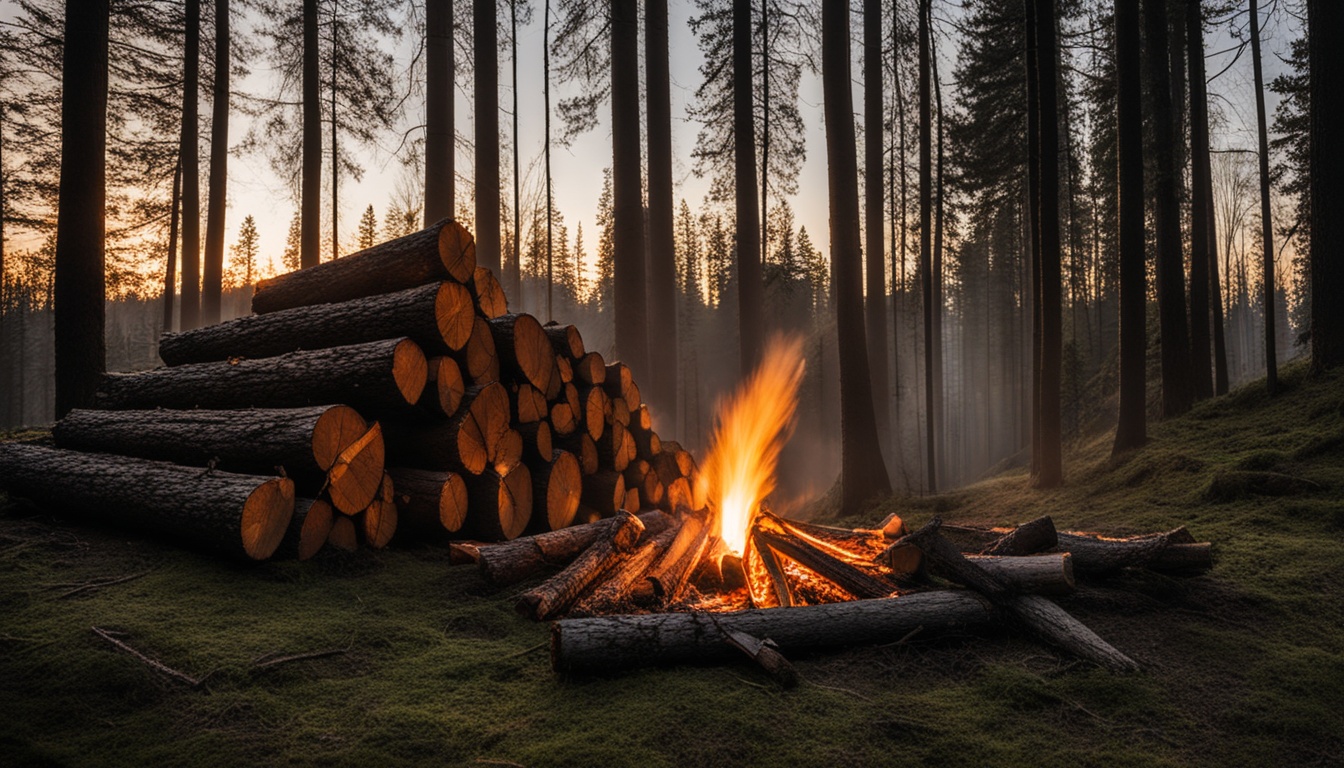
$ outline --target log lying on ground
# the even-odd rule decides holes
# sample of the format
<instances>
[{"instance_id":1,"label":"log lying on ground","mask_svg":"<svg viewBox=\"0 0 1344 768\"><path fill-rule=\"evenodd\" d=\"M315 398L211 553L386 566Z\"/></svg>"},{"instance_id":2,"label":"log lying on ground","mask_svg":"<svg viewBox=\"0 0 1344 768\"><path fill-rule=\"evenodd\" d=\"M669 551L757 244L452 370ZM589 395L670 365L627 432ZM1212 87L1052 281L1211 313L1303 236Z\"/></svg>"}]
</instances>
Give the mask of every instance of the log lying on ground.
<instances>
[{"instance_id":1,"label":"log lying on ground","mask_svg":"<svg viewBox=\"0 0 1344 768\"><path fill-rule=\"evenodd\" d=\"M466 483L459 474L451 472L437 472L407 468L391 468L387 471L393 482L394 496L398 509L398 534L424 541L442 540L447 533L455 533L463 527L468 513L468 496Z\"/></svg>"},{"instance_id":2,"label":"log lying on ground","mask_svg":"<svg viewBox=\"0 0 1344 768\"><path fill-rule=\"evenodd\" d=\"M359 514L360 529L365 543L373 549L381 549L389 543L395 534L398 523L398 515L393 481L385 473L380 490L373 501Z\"/></svg>"},{"instance_id":3,"label":"log lying on ground","mask_svg":"<svg viewBox=\"0 0 1344 768\"><path fill-rule=\"evenodd\" d=\"M691 515L683 518L682 523L676 535L653 567L647 572L645 581L634 588L634 599L642 605L657 601L664 605L674 602L680 598L692 574L710 547L712 537L709 523L703 516Z\"/></svg>"},{"instance_id":4,"label":"log lying on ground","mask_svg":"<svg viewBox=\"0 0 1344 768\"><path fill-rule=\"evenodd\" d=\"M294 507L294 484L290 479L236 474L113 455L84 453L17 443L0 443L0 485L9 493L82 516L169 537L234 557L262 560L272 556L288 529Z\"/></svg>"},{"instance_id":5,"label":"log lying on ground","mask_svg":"<svg viewBox=\"0 0 1344 768\"><path fill-rule=\"evenodd\" d=\"M516 605L518 612L535 620L549 619L568 610L588 586L606 574L633 550L644 531L643 523L633 514L622 512L616 516L617 522L607 535L599 538L568 566L554 577L521 595Z\"/></svg>"},{"instance_id":6,"label":"log lying on ground","mask_svg":"<svg viewBox=\"0 0 1344 768\"><path fill-rule=\"evenodd\" d=\"M655 536L645 536L642 543L607 575L588 596L582 599L570 615L598 615L618 612L630 598L636 584L654 564L656 560L673 541L679 529L670 527Z\"/></svg>"},{"instance_id":7,"label":"log lying on ground","mask_svg":"<svg viewBox=\"0 0 1344 768\"><path fill-rule=\"evenodd\" d=\"M896 591L895 585L846 563L820 549L811 546L802 540L781 531L758 530L759 537L752 536L757 546L765 546L805 567L849 593L861 598L874 598L887 596Z\"/></svg>"},{"instance_id":8,"label":"log lying on ground","mask_svg":"<svg viewBox=\"0 0 1344 768\"><path fill-rule=\"evenodd\" d=\"M1058 534L1050 516L1042 516L1019 526L984 548L981 553L986 555L1021 556L1049 550L1058 544Z\"/></svg>"},{"instance_id":9,"label":"log lying on ground","mask_svg":"<svg viewBox=\"0 0 1344 768\"><path fill-rule=\"evenodd\" d=\"M997 615L993 605L981 596L964 590L939 590L897 597L800 607L757 609L726 613L669 613L566 619L552 623L551 654L553 670L567 674L600 674L637 666L727 661L739 657L740 652L727 641L727 630L773 640L784 653L877 643L890 643L919 628L928 632L986 624Z\"/></svg>"},{"instance_id":10,"label":"log lying on ground","mask_svg":"<svg viewBox=\"0 0 1344 768\"><path fill-rule=\"evenodd\" d=\"M500 377L500 364L496 347L488 322L477 315L473 320L472 332L467 342L461 350L452 354L453 358L458 362L462 373L473 385L480 385L498 381Z\"/></svg>"},{"instance_id":11,"label":"log lying on ground","mask_svg":"<svg viewBox=\"0 0 1344 768\"><path fill-rule=\"evenodd\" d=\"M1111 538L1075 532L1058 531L1056 551L1073 553L1073 567L1078 574L1105 575L1126 567L1142 567L1157 571L1181 575L1204 572L1212 568L1212 548L1209 542L1196 542L1185 528L1181 527L1168 532L1125 538ZM982 551L1017 529L994 529L946 525L947 534L965 553ZM1029 525L1038 525L1040 521L1032 521Z\"/></svg>"},{"instance_id":12,"label":"log lying on ground","mask_svg":"<svg viewBox=\"0 0 1344 768\"><path fill-rule=\"evenodd\" d=\"M388 294L370 296L337 303L296 307L267 314L253 315L178 333L165 333L160 340L159 355L168 366L225 360L236 357L263 358L293 352L362 343L403 336L411 338L429 354L461 349L470 337L475 311L469 291L459 283L439 282Z\"/></svg>"},{"instance_id":13,"label":"log lying on ground","mask_svg":"<svg viewBox=\"0 0 1344 768\"><path fill-rule=\"evenodd\" d=\"M543 393L549 391L555 366L553 348L540 323L533 316L523 313L499 315L488 322L499 356L502 371L520 380L524 380Z\"/></svg>"},{"instance_id":14,"label":"log lying on ground","mask_svg":"<svg viewBox=\"0 0 1344 768\"><path fill-rule=\"evenodd\" d=\"M1071 654L1118 672L1137 671L1139 667L1133 660L1103 640L1079 621L1044 597L1018 594L1002 579L964 556L953 543L939 534L940 518L936 518L917 531L897 541L914 545L923 552L931 570L936 574L979 592L1045 641Z\"/></svg>"},{"instance_id":15,"label":"log lying on ground","mask_svg":"<svg viewBox=\"0 0 1344 768\"><path fill-rule=\"evenodd\" d=\"M333 520L327 543L334 549L344 552L355 552L358 548L358 539L357 530L353 518L341 515L336 515Z\"/></svg>"},{"instance_id":16,"label":"log lying on ground","mask_svg":"<svg viewBox=\"0 0 1344 768\"><path fill-rule=\"evenodd\" d=\"M318 499L309 499L301 498L295 500L295 507L290 524L279 547L276 552L277 556L292 557L302 561L312 558L326 543L332 528L334 517L332 507L325 501Z\"/></svg>"},{"instance_id":17,"label":"log lying on ground","mask_svg":"<svg viewBox=\"0 0 1344 768\"><path fill-rule=\"evenodd\" d=\"M483 541L506 541L518 537L526 528L531 512L531 485L530 474L525 465L520 465L508 474L513 478L513 483L490 468L479 475L464 476L468 489L468 510L467 521L462 530L473 538ZM525 478L527 487L526 498L515 498L515 490L521 495L521 482Z\"/></svg>"},{"instance_id":18,"label":"log lying on ground","mask_svg":"<svg viewBox=\"0 0 1344 768\"><path fill-rule=\"evenodd\" d=\"M548 568L562 566L570 562L600 537L608 534L618 521L614 517L592 523L570 527L546 533L521 538L505 543L480 547L477 561L483 577L496 587L516 583ZM648 534L656 534L666 529L671 521L665 514L656 511L638 515Z\"/></svg>"},{"instance_id":19,"label":"log lying on ground","mask_svg":"<svg viewBox=\"0 0 1344 768\"><path fill-rule=\"evenodd\" d=\"M138 373L104 375L95 399L96 406L104 409L169 408L185 409L196 408L233 409L259 407L284 408L336 403L348 404L367 416L413 412L427 381L427 360L418 346L409 339L402 338L317 350L295 352L270 358L193 364Z\"/></svg>"},{"instance_id":20,"label":"log lying on ground","mask_svg":"<svg viewBox=\"0 0 1344 768\"><path fill-rule=\"evenodd\" d=\"M1069 553L1050 553L1050 554L1016 556L990 556L968 555L967 559L1000 581L1009 589L1018 592L1049 595L1068 594L1076 588L1072 558Z\"/></svg>"},{"instance_id":21,"label":"log lying on ground","mask_svg":"<svg viewBox=\"0 0 1344 768\"><path fill-rule=\"evenodd\" d=\"M549 461L535 464L531 472L533 487L533 508L531 528L540 532L559 530L571 524L577 511L582 494L583 476L577 459L574 455L562 450L554 450Z\"/></svg>"},{"instance_id":22,"label":"log lying on ground","mask_svg":"<svg viewBox=\"0 0 1344 768\"><path fill-rule=\"evenodd\" d=\"M253 313L263 314L301 306L348 301L352 299L396 292L433 282L449 279L464 284L470 282L476 267L475 243L471 235L455 221L446 218L424 230L374 246L351 255L261 281L257 284L252 301Z\"/></svg>"}]
</instances>

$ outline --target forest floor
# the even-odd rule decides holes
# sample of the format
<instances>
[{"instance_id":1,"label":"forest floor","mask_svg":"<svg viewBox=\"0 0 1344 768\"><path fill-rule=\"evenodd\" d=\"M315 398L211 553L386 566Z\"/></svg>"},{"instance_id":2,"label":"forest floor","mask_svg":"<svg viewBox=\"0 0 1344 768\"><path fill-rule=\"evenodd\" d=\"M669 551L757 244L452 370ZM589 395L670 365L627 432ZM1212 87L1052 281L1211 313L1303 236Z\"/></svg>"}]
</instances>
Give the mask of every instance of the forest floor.
<instances>
[{"instance_id":1,"label":"forest floor","mask_svg":"<svg viewBox=\"0 0 1344 768\"><path fill-rule=\"evenodd\" d=\"M1214 541L1216 565L1209 575L1187 580L1132 575L1060 602L1145 668L1141 675L1113 676L1003 629L817 654L794 660L804 682L784 692L750 665L642 670L604 679L559 680L549 670L546 626L519 619L511 609L513 589L493 590L470 567L450 567L443 550L421 549L248 566L228 563L165 544L50 516L20 501L0 512L0 763L7 765L480 765L527 766L910 765L1339 765L1344 758L1344 374L1311 380L1298 365L1285 371L1286 394L1272 401L1251 386L1151 429L1151 444L1118 465L1109 462L1109 435L1071 453L1066 488L1048 492L1030 491L1020 470L938 498L894 498L847 524L872 522L895 510L916 526L936 512L949 521L1014 523L1048 512L1061 527L1125 534L1187 526L1198 539ZM122 639L179 671L207 679L198 690L168 679L93 634L93 626L124 633ZM1296 493L1271 497L1254 493L1264 471L1305 479ZM339 654L257 670L260 656L340 649Z\"/></svg>"}]
</instances>

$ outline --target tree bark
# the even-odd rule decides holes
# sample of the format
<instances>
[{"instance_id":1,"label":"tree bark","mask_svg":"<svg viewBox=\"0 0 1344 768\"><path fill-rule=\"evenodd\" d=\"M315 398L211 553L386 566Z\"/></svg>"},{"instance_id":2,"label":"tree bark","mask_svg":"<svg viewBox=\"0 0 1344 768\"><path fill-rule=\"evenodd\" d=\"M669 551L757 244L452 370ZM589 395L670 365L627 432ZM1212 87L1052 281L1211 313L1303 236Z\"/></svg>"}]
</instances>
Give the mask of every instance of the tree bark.
<instances>
[{"instance_id":1,"label":"tree bark","mask_svg":"<svg viewBox=\"0 0 1344 768\"><path fill-rule=\"evenodd\" d=\"M54 272L55 408L57 418L91 401L105 367L104 312L105 290L104 265L105 230L106 122L108 81L109 0L72 0L66 4L62 73L61 161Z\"/></svg>"},{"instance_id":2,"label":"tree bark","mask_svg":"<svg viewBox=\"0 0 1344 768\"><path fill-rule=\"evenodd\" d=\"M320 56L318 36L318 0L303 0L303 44L302 101L303 115L300 234L300 252L301 268L305 269L318 266L320 262L321 226L321 194L322 152L319 66ZM183 323L183 330L191 327Z\"/></svg>"},{"instance_id":3,"label":"tree bark","mask_svg":"<svg viewBox=\"0 0 1344 768\"><path fill-rule=\"evenodd\" d=\"M635 547L644 529L642 522L634 515L624 512L616 517L617 522L607 535L599 538L559 574L537 587L522 594L516 605L518 612L535 620L549 619L568 610L589 586L619 564Z\"/></svg>"},{"instance_id":4,"label":"tree bark","mask_svg":"<svg viewBox=\"0 0 1344 768\"><path fill-rule=\"evenodd\" d=\"M389 421L384 425L388 435L389 462L395 465L435 471L451 470L471 475L479 475L498 458L501 442L509 430L509 411L507 394L501 384L494 383L472 388L465 393L455 414L446 421L425 423L418 421Z\"/></svg>"},{"instance_id":5,"label":"tree bark","mask_svg":"<svg viewBox=\"0 0 1344 768\"><path fill-rule=\"evenodd\" d=\"M13 495L29 498L40 504L117 525L132 527L234 557L261 560L270 557L279 545L289 525L294 506L294 482L285 478L241 475L106 454L90 454L17 443L0 443L0 485Z\"/></svg>"},{"instance_id":6,"label":"tree bark","mask_svg":"<svg viewBox=\"0 0 1344 768\"><path fill-rule=\"evenodd\" d=\"M275 357L234 362L201 363L138 373L104 375L94 400L96 407L114 409L154 408L205 408L300 407L341 401L370 414L413 412L427 379L427 364L422 351L411 341L403 338L313 351L301 351Z\"/></svg>"},{"instance_id":7,"label":"tree bark","mask_svg":"<svg viewBox=\"0 0 1344 768\"><path fill-rule=\"evenodd\" d=\"M1141 103L1140 60L1140 24L1138 4L1133 0L1114 0L1117 89L1117 110L1116 114L1118 199L1118 242L1120 269L1119 375L1119 413L1112 455L1119 456L1146 443L1146 274L1144 237L1143 122Z\"/></svg>"},{"instance_id":8,"label":"tree bark","mask_svg":"<svg viewBox=\"0 0 1344 768\"><path fill-rule=\"evenodd\" d=\"M523 313L502 315L489 321L490 329L501 364L502 371L517 379L523 379L541 392L549 391L555 365L553 348L540 323L533 316Z\"/></svg>"},{"instance_id":9,"label":"tree bark","mask_svg":"<svg viewBox=\"0 0 1344 768\"><path fill-rule=\"evenodd\" d=\"M263 358L298 351L364 343L400 336L407 336L429 353L460 351L470 337L475 315L469 292L462 286L448 281L395 292L328 304L301 306L266 314L246 316L217 325L162 336L158 354L169 366L225 360L236 357Z\"/></svg>"},{"instance_id":10,"label":"tree bark","mask_svg":"<svg viewBox=\"0 0 1344 768\"><path fill-rule=\"evenodd\" d=\"M453 0L426 0L425 13L426 27L426 124L424 157L425 165L425 194L423 226L428 227L441 219L454 217L455 166L454 79Z\"/></svg>"},{"instance_id":11,"label":"tree bark","mask_svg":"<svg viewBox=\"0 0 1344 768\"><path fill-rule=\"evenodd\" d=\"M647 371L649 364L645 256L644 210L642 196L639 109L639 88L638 13L636 0L611 0L611 90L613 158L612 174L613 212L615 350L621 359L640 371Z\"/></svg>"},{"instance_id":12,"label":"tree bark","mask_svg":"<svg viewBox=\"0 0 1344 768\"><path fill-rule=\"evenodd\" d=\"M480 547L477 562L483 576L491 585L504 586L519 582L548 568L566 565L601 537L607 536L621 521L613 516L596 522L564 528L546 533L519 538L510 542ZM655 535L668 528L670 519L661 512L653 511L638 516L649 535Z\"/></svg>"},{"instance_id":13,"label":"tree bark","mask_svg":"<svg viewBox=\"0 0 1344 768\"><path fill-rule=\"evenodd\" d=\"M202 325L217 324L221 319L222 285L225 243L225 223L227 194L228 129L230 93L230 53L229 0L214 0L215 14L215 46L212 109L210 165L201 311Z\"/></svg>"},{"instance_id":14,"label":"tree bark","mask_svg":"<svg viewBox=\"0 0 1344 768\"><path fill-rule=\"evenodd\" d=\"M926 490L930 493L936 492L939 468L936 461L937 437L933 428L933 416L935 408L933 347L935 342L933 330L934 296L931 265L932 257L932 132L930 80L931 64L930 0L919 0L918 11L919 65L919 149L920 271L923 312L926 463Z\"/></svg>"},{"instance_id":15,"label":"tree bark","mask_svg":"<svg viewBox=\"0 0 1344 768\"><path fill-rule=\"evenodd\" d=\"M849 14L844 3L828 3L823 5L823 81L828 167L828 183L831 214L831 256L834 285L840 367L842 452L841 513L851 514L876 495L889 493L891 488L880 446L873 409L873 396L863 316L856 145L849 63Z\"/></svg>"},{"instance_id":16,"label":"tree bark","mask_svg":"<svg viewBox=\"0 0 1344 768\"><path fill-rule=\"evenodd\" d=\"M475 272L476 247L471 235L457 221L445 220L419 232L389 241L340 259L258 282L252 301L252 311L261 314L308 305L339 302L400 291L430 283L449 279L466 284Z\"/></svg>"},{"instance_id":17,"label":"tree bark","mask_svg":"<svg viewBox=\"0 0 1344 768\"><path fill-rule=\"evenodd\" d=\"M752 3L748 0L732 0L733 112L735 185L735 233L737 249L741 370L744 377L756 369L764 344L763 276L761 266L760 219L755 192L757 180L756 157L756 136L753 99L752 30Z\"/></svg>"},{"instance_id":18,"label":"tree bark","mask_svg":"<svg viewBox=\"0 0 1344 768\"><path fill-rule=\"evenodd\" d=\"M677 381L680 372L676 297L677 291L677 271L673 222L673 176L667 0L645 0L645 66L648 133L648 180L649 228L648 313L659 321L648 324L650 348L658 351L649 355L650 398L671 423L676 423L678 410Z\"/></svg>"},{"instance_id":19,"label":"tree bark","mask_svg":"<svg viewBox=\"0 0 1344 768\"><path fill-rule=\"evenodd\" d=\"M480 265L498 274L501 270L500 201L500 147L498 101L498 55L497 10L495 0L473 0L474 70L474 101L475 200L474 223Z\"/></svg>"},{"instance_id":20,"label":"tree bark","mask_svg":"<svg viewBox=\"0 0 1344 768\"><path fill-rule=\"evenodd\" d=\"M736 658L740 652L725 639L727 630L773 639L784 653L891 642L918 628L927 630L957 629L992 622L997 612L980 596L961 590L940 590L897 597L788 608L755 609L726 613L669 613L560 620L552 625L551 654L553 670L567 674L601 674L638 666L715 662Z\"/></svg>"},{"instance_id":21,"label":"tree bark","mask_svg":"<svg viewBox=\"0 0 1344 768\"><path fill-rule=\"evenodd\" d=\"M1318 373L1344 363L1344 305L1335 294L1344 283L1344 224L1334 208L1344 196L1344 150L1338 139L1344 126L1341 122L1338 85L1344 78L1344 57L1338 47L1344 36L1344 6L1325 0L1308 0L1308 39L1310 83L1310 212L1311 314L1311 339L1312 369Z\"/></svg>"},{"instance_id":22,"label":"tree bark","mask_svg":"<svg viewBox=\"0 0 1344 768\"><path fill-rule=\"evenodd\" d=\"M863 10L865 198L864 211L866 236L865 253L867 270L866 279L866 336L872 383L876 428L880 436L890 436L889 385L887 374L886 293L884 236L883 175L883 96L881 0L864 0Z\"/></svg>"},{"instance_id":23,"label":"tree bark","mask_svg":"<svg viewBox=\"0 0 1344 768\"><path fill-rule=\"evenodd\" d=\"M175 169L170 206L170 223L163 298L163 318L162 329L164 333L173 331L174 309L177 277L176 272L179 217L181 198L180 190L182 170L180 157ZM3 282L3 265L0 263L0 282ZM3 305L3 290L0 288L0 305ZM0 210L4 204L0 202ZM0 245L0 251L4 246Z\"/></svg>"}]
</instances>

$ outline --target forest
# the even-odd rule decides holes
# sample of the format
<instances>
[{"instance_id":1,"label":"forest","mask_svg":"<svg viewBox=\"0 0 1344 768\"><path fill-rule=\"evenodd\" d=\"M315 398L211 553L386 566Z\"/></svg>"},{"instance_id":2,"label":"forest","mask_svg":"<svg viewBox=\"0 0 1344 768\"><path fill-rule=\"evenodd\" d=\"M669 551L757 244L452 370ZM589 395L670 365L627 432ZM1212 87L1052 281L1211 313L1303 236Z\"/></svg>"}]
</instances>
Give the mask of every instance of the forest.
<instances>
[{"instance_id":1,"label":"forest","mask_svg":"<svg viewBox=\"0 0 1344 768\"><path fill-rule=\"evenodd\" d=\"M1343 746L1330 692L1344 676L1337 633L1344 348L1344 225L1341 5L1333 0L164 0L0 0L0 469L0 609L19 617L0 634L15 692L0 695L0 743L34 764L84 763L98 744L64 729L63 713L103 701L129 734L114 755L130 765L181 758L153 739L177 704L191 712L179 732L231 762L269 762L290 727L334 763L581 764L602 753L614 764L875 764L898 743L932 764L1328 764ZM828 621L900 601L946 612L823 660L722 626L732 616L827 606ZM580 682L561 641L601 623L696 621L683 648L603 645L595 682ZM169 520L143 542L124 540L113 521L71 528L58 507L101 507L134 522ZM688 671L661 668L609 679L621 659L683 654L724 633ZM130 675L93 652L111 645L154 672L122 701L99 684ZM235 558L277 561L249 570L159 545L176 537ZM742 708L734 716L657 719L671 691L690 709ZM496 579L492 563L537 543L536 568ZM603 718L576 731L553 719L572 700ZM411 508L421 492L438 500L425 535ZM269 461L293 429L301 433L300 460ZM704 668L731 645L757 666ZM231 612L254 620L231 647L222 638ZM110 448L65 449L110 424ZM248 422L279 425L272 443L241 436ZM548 644L557 684L528 666ZM373 713L367 734L339 736L358 711ZM236 543L233 497L250 478ZM1013 550L1040 524L1050 543ZM630 731L624 705L657 724ZM631 642L679 643L671 628ZM1078 661L1042 656L1021 634ZM800 683L827 711L785 692ZM453 688L444 713L429 682ZM431 304L436 323L403 319ZM304 519L325 521L313 546Z\"/></svg>"}]
</instances>

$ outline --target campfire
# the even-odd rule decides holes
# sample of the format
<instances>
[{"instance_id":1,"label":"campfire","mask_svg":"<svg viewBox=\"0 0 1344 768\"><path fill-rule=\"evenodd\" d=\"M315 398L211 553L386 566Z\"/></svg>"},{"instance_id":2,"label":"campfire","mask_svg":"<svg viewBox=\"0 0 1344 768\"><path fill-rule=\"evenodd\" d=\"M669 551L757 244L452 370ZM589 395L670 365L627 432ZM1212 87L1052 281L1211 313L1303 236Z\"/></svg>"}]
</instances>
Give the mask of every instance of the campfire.
<instances>
[{"instance_id":1,"label":"campfire","mask_svg":"<svg viewBox=\"0 0 1344 768\"><path fill-rule=\"evenodd\" d=\"M778 338L769 346L757 371L721 406L711 446L696 478L696 496L705 506L634 514L624 510L605 520L468 551L486 579L496 585L511 585L560 565L563 570L518 596L518 612L535 620L553 620L552 660L557 672L588 673L654 663L712 660L746 654L788 685L795 677L780 651L898 640L912 633L1008 620L1066 652L1122 672L1139 666L1049 599L1074 590L1076 575L1105 576L1126 568L1147 568L1175 575L1199 574L1210 566L1210 544L1196 542L1185 529L1125 539L1057 531L1048 516L1008 529L945 526L938 518L912 533L895 514L874 529L845 529L786 519L771 512L769 503L780 453L791 434L804 367L800 341Z\"/></svg>"}]
</instances>

